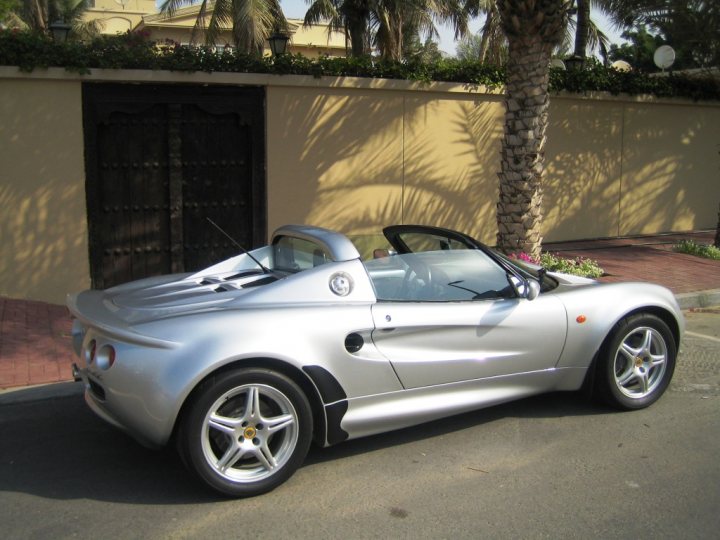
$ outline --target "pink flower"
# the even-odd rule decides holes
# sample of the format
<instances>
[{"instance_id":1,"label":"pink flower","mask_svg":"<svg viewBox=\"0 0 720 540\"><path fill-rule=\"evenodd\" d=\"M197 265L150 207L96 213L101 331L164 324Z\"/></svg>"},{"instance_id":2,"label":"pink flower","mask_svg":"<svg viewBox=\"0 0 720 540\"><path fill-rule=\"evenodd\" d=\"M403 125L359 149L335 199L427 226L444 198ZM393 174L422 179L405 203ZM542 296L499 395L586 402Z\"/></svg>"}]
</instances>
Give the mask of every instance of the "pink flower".
<instances>
[{"instance_id":1,"label":"pink flower","mask_svg":"<svg viewBox=\"0 0 720 540\"><path fill-rule=\"evenodd\" d=\"M538 261L534 259L530 256L527 254L523 252L519 252L517 253L511 253L509 256L510 258L525 262L527 262L533 264L538 264Z\"/></svg>"}]
</instances>

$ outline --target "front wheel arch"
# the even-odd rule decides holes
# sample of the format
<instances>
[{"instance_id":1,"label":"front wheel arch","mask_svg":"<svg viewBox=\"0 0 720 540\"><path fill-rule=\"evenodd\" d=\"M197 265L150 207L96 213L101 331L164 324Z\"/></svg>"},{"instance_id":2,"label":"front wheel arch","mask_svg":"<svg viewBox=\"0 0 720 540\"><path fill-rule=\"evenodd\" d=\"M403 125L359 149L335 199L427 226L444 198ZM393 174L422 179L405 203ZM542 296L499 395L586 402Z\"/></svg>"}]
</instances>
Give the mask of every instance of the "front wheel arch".
<instances>
[{"instance_id":1,"label":"front wheel arch","mask_svg":"<svg viewBox=\"0 0 720 540\"><path fill-rule=\"evenodd\" d=\"M669 385L675 369L679 344L672 326L668 325L664 318L651 311L645 310L636 310L620 319L614 324L594 358L584 386L592 388L593 395L611 406L623 410L633 410L647 407L659 399ZM662 362L655 364L662 357ZM635 363L637 369L632 368Z\"/></svg>"},{"instance_id":2,"label":"front wheel arch","mask_svg":"<svg viewBox=\"0 0 720 540\"><path fill-rule=\"evenodd\" d=\"M629 317L640 314L647 314L656 316L664 322L670 330L678 351L681 337L680 325L675 316L669 310L655 306L645 306L633 310L626 313L613 322L601 344L595 352L586 374L580 391L588 398L594 397L596 393L595 382L597 374L598 364L598 360L600 353L607 345L613 334L614 329L620 321Z\"/></svg>"}]
</instances>

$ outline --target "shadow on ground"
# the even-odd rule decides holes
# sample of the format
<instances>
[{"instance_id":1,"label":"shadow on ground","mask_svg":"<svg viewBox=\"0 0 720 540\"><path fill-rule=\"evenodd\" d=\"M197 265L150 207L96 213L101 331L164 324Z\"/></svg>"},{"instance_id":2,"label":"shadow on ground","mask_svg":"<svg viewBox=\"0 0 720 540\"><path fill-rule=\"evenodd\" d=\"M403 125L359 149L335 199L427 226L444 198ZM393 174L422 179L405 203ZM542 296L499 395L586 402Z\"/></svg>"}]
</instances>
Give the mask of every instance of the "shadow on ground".
<instances>
[{"instance_id":1,"label":"shadow on ground","mask_svg":"<svg viewBox=\"0 0 720 540\"><path fill-rule=\"evenodd\" d=\"M85 404L81 396L76 394L30 401L0 402L0 491L19 492L52 499L86 499L112 502L155 505L215 502L223 499L206 489L189 474L172 447L159 451L146 449L124 434L95 417ZM382 435L347 442L331 448L312 448L305 464L317 464L424 439L442 436L510 417L525 418L550 418L568 416L607 414L608 410L591 404L582 395L562 393L536 397Z\"/></svg>"}]
</instances>

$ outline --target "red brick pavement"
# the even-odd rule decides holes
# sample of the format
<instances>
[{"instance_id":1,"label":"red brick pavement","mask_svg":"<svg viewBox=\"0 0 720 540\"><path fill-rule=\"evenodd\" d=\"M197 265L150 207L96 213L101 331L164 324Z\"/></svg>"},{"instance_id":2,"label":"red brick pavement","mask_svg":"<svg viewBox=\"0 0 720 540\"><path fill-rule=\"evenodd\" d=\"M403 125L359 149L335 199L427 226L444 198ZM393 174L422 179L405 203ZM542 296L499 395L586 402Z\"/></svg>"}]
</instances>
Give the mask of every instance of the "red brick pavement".
<instances>
[{"instance_id":1,"label":"red brick pavement","mask_svg":"<svg viewBox=\"0 0 720 540\"><path fill-rule=\"evenodd\" d=\"M42 302L12 299L0 297L0 389L72 380L71 365L73 361L70 333L72 322L66 307Z\"/></svg>"},{"instance_id":2,"label":"red brick pavement","mask_svg":"<svg viewBox=\"0 0 720 540\"><path fill-rule=\"evenodd\" d=\"M715 289L720 289L720 261L712 260L674 252L672 248L679 240L692 239L698 243L711 244L714 239L714 231L697 232L668 235L601 240L579 241L545 244L543 249L567 257L582 257L596 260L607 274L599 280L607 282L632 281L647 281L660 284L670 289L676 294Z\"/></svg>"},{"instance_id":3,"label":"red brick pavement","mask_svg":"<svg viewBox=\"0 0 720 540\"><path fill-rule=\"evenodd\" d=\"M0 389L71 380L71 364L75 359L71 345L71 319L65 307L41 302L12 299L0 297ZM569 257L580 256L597 260L608 274L601 281L649 281L665 285L676 294L720 288L720 262L672 252L672 245L683 238L692 238L699 242L711 243L714 235L710 232L678 235L545 244L545 249Z\"/></svg>"}]
</instances>

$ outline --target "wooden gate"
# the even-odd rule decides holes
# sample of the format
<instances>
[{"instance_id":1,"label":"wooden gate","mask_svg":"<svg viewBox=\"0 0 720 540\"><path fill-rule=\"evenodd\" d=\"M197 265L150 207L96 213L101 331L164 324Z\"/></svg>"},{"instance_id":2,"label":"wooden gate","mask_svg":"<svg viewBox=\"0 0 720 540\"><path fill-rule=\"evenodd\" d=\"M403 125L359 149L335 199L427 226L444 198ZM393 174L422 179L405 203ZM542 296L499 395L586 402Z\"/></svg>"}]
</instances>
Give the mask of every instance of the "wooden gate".
<instances>
[{"instance_id":1,"label":"wooden gate","mask_svg":"<svg viewBox=\"0 0 720 540\"><path fill-rule=\"evenodd\" d=\"M83 84L83 106L89 243L92 287L102 288L144 277L174 272L194 271L237 253L239 249L206 221L208 216L245 248L257 247L266 240L266 223L264 144L264 91L260 88L97 84Z\"/></svg>"}]
</instances>

